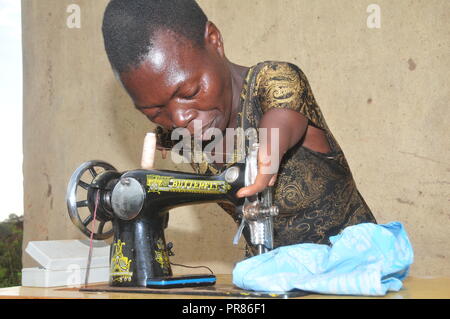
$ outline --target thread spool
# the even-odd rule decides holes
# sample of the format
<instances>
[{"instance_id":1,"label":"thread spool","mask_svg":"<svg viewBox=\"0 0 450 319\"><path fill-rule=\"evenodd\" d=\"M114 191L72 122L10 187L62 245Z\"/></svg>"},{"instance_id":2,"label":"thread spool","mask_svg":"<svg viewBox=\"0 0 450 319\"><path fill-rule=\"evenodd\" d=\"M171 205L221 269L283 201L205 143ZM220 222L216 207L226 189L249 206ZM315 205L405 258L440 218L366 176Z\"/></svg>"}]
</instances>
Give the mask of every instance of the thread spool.
<instances>
[{"instance_id":1,"label":"thread spool","mask_svg":"<svg viewBox=\"0 0 450 319\"><path fill-rule=\"evenodd\" d=\"M144 169L153 169L154 167L154 163L156 148L156 134L154 133L147 133L144 139L143 149L142 153L141 164L141 168Z\"/></svg>"}]
</instances>

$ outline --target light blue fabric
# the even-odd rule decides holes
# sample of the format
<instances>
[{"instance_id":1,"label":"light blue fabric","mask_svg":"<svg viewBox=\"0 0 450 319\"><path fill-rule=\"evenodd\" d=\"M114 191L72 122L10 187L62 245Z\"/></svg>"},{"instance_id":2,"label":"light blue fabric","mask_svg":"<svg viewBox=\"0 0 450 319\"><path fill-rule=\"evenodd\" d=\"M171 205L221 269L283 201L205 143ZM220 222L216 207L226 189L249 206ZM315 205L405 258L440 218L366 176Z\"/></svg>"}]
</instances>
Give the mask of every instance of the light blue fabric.
<instances>
[{"instance_id":1,"label":"light blue fabric","mask_svg":"<svg viewBox=\"0 0 450 319\"><path fill-rule=\"evenodd\" d=\"M338 235L330 237L331 246L316 244L302 244L280 247L267 253L249 258L237 263L233 271L233 283L243 289L256 291L277 292L285 292L297 289L318 293L329 294L357 295L376 296L384 295L389 291L399 291L413 261L413 249L403 225L398 221L382 225L367 223L347 227Z\"/></svg>"}]
</instances>

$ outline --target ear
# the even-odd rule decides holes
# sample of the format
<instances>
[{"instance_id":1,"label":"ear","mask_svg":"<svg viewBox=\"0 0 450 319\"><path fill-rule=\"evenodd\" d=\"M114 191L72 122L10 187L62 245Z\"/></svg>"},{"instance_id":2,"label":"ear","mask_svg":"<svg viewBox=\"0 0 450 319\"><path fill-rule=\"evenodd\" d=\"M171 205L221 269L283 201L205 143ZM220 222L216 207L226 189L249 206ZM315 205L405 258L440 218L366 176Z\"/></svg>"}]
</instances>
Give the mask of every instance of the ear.
<instances>
[{"instance_id":1,"label":"ear","mask_svg":"<svg viewBox=\"0 0 450 319\"><path fill-rule=\"evenodd\" d=\"M205 33L204 37L205 43L206 48L216 51L220 56L224 58L225 56L223 41L222 36L218 28L212 22L208 21L205 28Z\"/></svg>"}]
</instances>

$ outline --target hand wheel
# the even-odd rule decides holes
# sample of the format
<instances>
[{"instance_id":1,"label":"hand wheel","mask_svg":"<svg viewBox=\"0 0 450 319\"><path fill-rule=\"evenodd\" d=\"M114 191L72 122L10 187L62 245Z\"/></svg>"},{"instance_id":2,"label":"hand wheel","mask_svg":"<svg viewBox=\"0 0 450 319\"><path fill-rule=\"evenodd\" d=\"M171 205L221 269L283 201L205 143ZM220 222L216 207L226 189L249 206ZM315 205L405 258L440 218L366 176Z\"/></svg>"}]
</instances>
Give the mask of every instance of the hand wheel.
<instances>
[{"instance_id":1,"label":"hand wheel","mask_svg":"<svg viewBox=\"0 0 450 319\"><path fill-rule=\"evenodd\" d=\"M90 237L93 231L93 239L100 240L106 239L113 235L113 228L104 233L104 225L112 219L101 213L97 213L94 222L94 213L95 207L101 205L100 201L105 194L93 183L100 174L105 174L100 170L117 172L117 170L111 165L105 162L96 160L86 162L79 166L71 176L67 189L66 200L69 216L72 221L86 236ZM82 208L87 208L89 211L89 215L83 219L79 213ZM86 197L81 200L77 198L77 193L81 193L81 189L86 190ZM96 224L98 225L97 230L91 230L87 227L92 223L91 229ZM86 175L90 180L89 182L83 181L82 178L87 178L82 175ZM89 202L88 198L93 199ZM89 172L88 175L84 173ZM97 204L95 202L97 198Z\"/></svg>"}]
</instances>

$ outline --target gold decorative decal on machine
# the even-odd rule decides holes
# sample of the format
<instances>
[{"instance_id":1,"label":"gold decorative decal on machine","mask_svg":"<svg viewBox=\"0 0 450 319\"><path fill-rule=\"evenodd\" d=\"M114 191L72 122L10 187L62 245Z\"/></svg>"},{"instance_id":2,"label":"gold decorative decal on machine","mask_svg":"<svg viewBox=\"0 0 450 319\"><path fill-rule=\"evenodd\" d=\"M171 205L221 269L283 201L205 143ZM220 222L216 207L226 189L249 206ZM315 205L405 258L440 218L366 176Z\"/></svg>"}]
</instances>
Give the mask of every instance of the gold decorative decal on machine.
<instances>
[{"instance_id":1,"label":"gold decorative decal on machine","mask_svg":"<svg viewBox=\"0 0 450 319\"><path fill-rule=\"evenodd\" d=\"M119 239L114 245L114 253L111 260L111 270L110 274L113 282L126 282L126 281L130 282L132 278L133 273L128 270L130 270L131 260L123 255L123 245L127 245Z\"/></svg>"},{"instance_id":2,"label":"gold decorative decal on machine","mask_svg":"<svg viewBox=\"0 0 450 319\"><path fill-rule=\"evenodd\" d=\"M149 193L156 193L160 194L160 192L184 192L191 193L214 194L225 194L231 189L231 185L224 181L197 180L191 179L180 179L169 176L151 175L147 175L147 184Z\"/></svg>"},{"instance_id":3,"label":"gold decorative decal on machine","mask_svg":"<svg viewBox=\"0 0 450 319\"><path fill-rule=\"evenodd\" d=\"M158 239L158 240L156 244L158 250L155 250L155 259L160 265L165 275L169 275L170 273L170 263L168 254L163 243L162 239Z\"/></svg>"}]
</instances>

